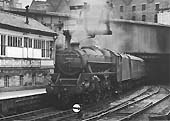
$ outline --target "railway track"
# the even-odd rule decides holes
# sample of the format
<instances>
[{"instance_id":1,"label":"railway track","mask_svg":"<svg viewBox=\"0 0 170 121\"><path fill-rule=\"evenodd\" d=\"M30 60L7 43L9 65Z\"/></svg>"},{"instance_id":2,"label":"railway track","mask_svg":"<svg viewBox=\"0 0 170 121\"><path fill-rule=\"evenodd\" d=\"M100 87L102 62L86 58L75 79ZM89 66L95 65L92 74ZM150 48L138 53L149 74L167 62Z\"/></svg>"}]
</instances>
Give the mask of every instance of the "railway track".
<instances>
[{"instance_id":1,"label":"railway track","mask_svg":"<svg viewBox=\"0 0 170 121\"><path fill-rule=\"evenodd\" d=\"M113 118L115 118L111 120L115 120L122 121L129 119L145 110L159 102L165 99L170 96L169 91L169 89L167 94L159 94L161 88L155 87L157 88L149 87L151 88L146 88L137 94L121 100L111 103L110 107L108 108L104 108L104 109L92 114L87 116L80 120L87 121L96 120L101 119L107 116L112 115ZM42 109L28 112L16 115L0 118L0 121L40 121L53 120L57 121L73 120L77 119L77 114L76 114L71 110L59 111L53 108L44 108L46 109ZM89 107L89 106L84 108L86 112L87 111L89 110L93 107ZM94 105L93 109L95 107ZM132 108L133 106L134 108L134 109ZM138 110L135 109L139 108L138 109Z\"/></svg>"},{"instance_id":2,"label":"railway track","mask_svg":"<svg viewBox=\"0 0 170 121\"><path fill-rule=\"evenodd\" d=\"M51 120L49 119L53 120L58 121L64 120L62 121L67 120L68 120L68 119L77 117L77 114L73 113L74 112L70 109L71 110L62 111L58 111L53 108L44 108L46 109L42 109L28 112L16 115L6 117L2 118L0 118L0 120L5 121L15 121L13 120L17 121L15 120L20 121L34 121ZM142 95L148 91L148 88L144 89L141 93L136 96L135 97L137 97L141 95ZM91 106L86 106L85 109L88 109L86 110L90 109ZM134 97L132 98L131 99L135 98ZM95 106L94 107L95 109Z\"/></svg>"},{"instance_id":3,"label":"railway track","mask_svg":"<svg viewBox=\"0 0 170 121\"><path fill-rule=\"evenodd\" d=\"M79 120L78 117L80 117L76 114L71 115L69 116L70 115L66 115L61 118L55 118L54 121L66 121L77 120L75 121ZM141 91L137 93L139 94L132 96L134 97L130 97L128 98L132 99L141 95L142 95L147 92L150 88L151 87L145 87L141 90L139 90ZM89 106L86 105L83 109L87 111L88 111L99 108L98 106L100 105L95 105L91 106L93 105L87 105ZM100 107L101 109L101 106Z\"/></svg>"},{"instance_id":4,"label":"railway track","mask_svg":"<svg viewBox=\"0 0 170 121\"><path fill-rule=\"evenodd\" d=\"M101 111L97 112L94 114L83 119L82 121L92 121L101 119L111 117L111 120L118 121L123 121L128 120L134 117L138 114L141 113L147 109L155 105L164 100L170 96L170 91L165 89L167 92L167 94L164 94L160 93L160 90L163 90L163 88L161 88L160 87L152 90L146 91L143 93L123 102L117 103L116 103L110 107Z\"/></svg>"},{"instance_id":5,"label":"railway track","mask_svg":"<svg viewBox=\"0 0 170 121\"><path fill-rule=\"evenodd\" d=\"M45 108L43 109L37 110L24 113L10 116L6 117L0 118L0 121L40 121L44 120L46 121L48 119L58 117L58 118L60 117L64 117L64 116L69 114L73 114L72 110L59 111L53 108Z\"/></svg>"}]
</instances>

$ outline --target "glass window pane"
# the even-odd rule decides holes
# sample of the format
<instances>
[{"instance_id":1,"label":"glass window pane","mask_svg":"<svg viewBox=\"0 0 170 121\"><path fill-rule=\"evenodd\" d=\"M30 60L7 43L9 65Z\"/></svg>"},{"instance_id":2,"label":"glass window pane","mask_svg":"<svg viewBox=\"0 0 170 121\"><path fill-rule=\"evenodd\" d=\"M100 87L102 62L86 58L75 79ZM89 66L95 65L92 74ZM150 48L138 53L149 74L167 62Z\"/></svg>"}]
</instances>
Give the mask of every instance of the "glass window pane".
<instances>
[{"instance_id":1,"label":"glass window pane","mask_svg":"<svg viewBox=\"0 0 170 121\"><path fill-rule=\"evenodd\" d=\"M27 41L27 37L24 37L24 47L28 47Z\"/></svg>"}]
</instances>

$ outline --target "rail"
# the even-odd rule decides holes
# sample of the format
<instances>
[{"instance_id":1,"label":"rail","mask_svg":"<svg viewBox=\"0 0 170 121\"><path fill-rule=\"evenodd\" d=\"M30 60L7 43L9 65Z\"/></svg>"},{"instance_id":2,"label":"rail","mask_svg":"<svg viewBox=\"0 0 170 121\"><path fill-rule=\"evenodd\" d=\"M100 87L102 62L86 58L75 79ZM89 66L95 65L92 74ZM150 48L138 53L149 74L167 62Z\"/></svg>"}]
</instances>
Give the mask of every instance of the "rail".
<instances>
[{"instance_id":1,"label":"rail","mask_svg":"<svg viewBox=\"0 0 170 121\"><path fill-rule=\"evenodd\" d=\"M53 108L45 108L43 109L37 110L24 113L19 114L6 117L0 118L0 121L11 121L16 120L20 121L25 120L34 121L43 120L57 116L61 116L70 112L72 111L70 110L62 111L58 111Z\"/></svg>"},{"instance_id":2,"label":"rail","mask_svg":"<svg viewBox=\"0 0 170 121\"><path fill-rule=\"evenodd\" d=\"M107 109L101 111L96 114L93 115L81 121L87 121L96 120L101 118L111 113L115 113L116 112L124 109L125 108L135 104L148 98L154 95L159 93L160 89L160 87L158 88L151 93L147 93L145 92L146 94L143 93L133 98L119 104ZM152 105L154 104L151 103L149 103L145 105L143 109L137 111L136 113L128 115L126 118L124 117L126 119L131 117L136 114L137 114L143 110L146 109ZM122 119L120 121L124 119L122 117Z\"/></svg>"}]
</instances>

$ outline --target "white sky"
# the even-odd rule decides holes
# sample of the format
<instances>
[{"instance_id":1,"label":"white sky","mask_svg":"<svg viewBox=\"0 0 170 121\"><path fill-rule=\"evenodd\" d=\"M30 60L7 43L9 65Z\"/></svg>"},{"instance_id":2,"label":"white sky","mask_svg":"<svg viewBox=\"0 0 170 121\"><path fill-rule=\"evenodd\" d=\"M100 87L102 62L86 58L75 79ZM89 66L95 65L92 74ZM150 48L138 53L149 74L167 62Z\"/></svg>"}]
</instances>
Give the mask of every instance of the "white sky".
<instances>
[{"instance_id":1,"label":"white sky","mask_svg":"<svg viewBox=\"0 0 170 121\"><path fill-rule=\"evenodd\" d=\"M25 8L26 5L31 5L32 0L19 0L19 3L22 3L22 8ZM40 1L47 1L45 0L37 0Z\"/></svg>"}]
</instances>

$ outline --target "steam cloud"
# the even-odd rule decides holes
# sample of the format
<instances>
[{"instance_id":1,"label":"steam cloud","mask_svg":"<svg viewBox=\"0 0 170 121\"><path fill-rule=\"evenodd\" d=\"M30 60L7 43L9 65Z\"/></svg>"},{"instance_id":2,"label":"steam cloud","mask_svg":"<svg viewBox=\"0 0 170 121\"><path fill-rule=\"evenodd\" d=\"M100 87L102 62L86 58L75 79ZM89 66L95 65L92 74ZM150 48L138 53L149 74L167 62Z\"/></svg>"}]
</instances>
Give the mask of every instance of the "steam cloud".
<instances>
[{"instance_id":1,"label":"steam cloud","mask_svg":"<svg viewBox=\"0 0 170 121\"><path fill-rule=\"evenodd\" d=\"M156 52L161 52L161 51L157 42L158 41L156 33L157 30L147 26L143 26L132 24L124 24L123 26L119 26L113 22L112 21L116 15L115 16L116 10L115 12L114 6L109 6L112 4L108 4L106 0L88 0L87 2L87 6L83 9L81 10L79 18L78 23L75 28L76 31L72 32L72 38L71 42L79 42L80 46L84 46L95 45L102 48L107 48L113 51L120 52L147 52L152 53ZM101 32L106 30L106 21L110 21L110 26L112 33L112 35L96 35L95 38L89 38L88 36L90 32L92 34L96 32Z\"/></svg>"},{"instance_id":2,"label":"steam cloud","mask_svg":"<svg viewBox=\"0 0 170 121\"><path fill-rule=\"evenodd\" d=\"M111 2L107 2L107 0L89 0L89 4L87 0L87 5L80 13L78 23L75 28L76 32L75 30L72 34L72 38L71 42L79 42L80 44L80 46L85 46L94 45L103 48L107 48L113 51L124 52L126 48L124 47L125 45L125 41L127 44L129 39L130 41L130 37L119 27L119 28L115 25L114 24L110 24L111 32L112 30L112 35L98 35L96 34L95 38L90 38L88 37L89 33L91 34L100 32L99 33L101 34L103 31L103 33L107 30L106 26L106 22L111 20L114 19L115 15L114 6L110 6L112 5Z\"/></svg>"}]
</instances>

